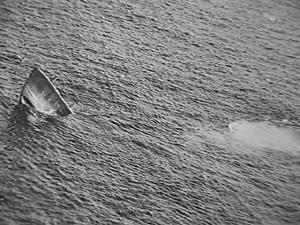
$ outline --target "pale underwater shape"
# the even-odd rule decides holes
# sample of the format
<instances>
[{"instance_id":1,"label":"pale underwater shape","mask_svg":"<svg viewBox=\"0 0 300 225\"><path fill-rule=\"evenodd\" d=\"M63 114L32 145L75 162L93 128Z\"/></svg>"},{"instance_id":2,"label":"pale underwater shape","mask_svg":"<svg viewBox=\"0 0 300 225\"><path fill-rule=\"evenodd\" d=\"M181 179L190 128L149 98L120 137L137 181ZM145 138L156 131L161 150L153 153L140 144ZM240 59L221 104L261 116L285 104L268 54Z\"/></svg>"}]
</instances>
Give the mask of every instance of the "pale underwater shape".
<instances>
[{"instance_id":1,"label":"pale underwater shape","mask_svg":"<svg viewBox=\"0 0 300 225\"><path fill-rule=\"evenodd\" d=\"M275 152L283 152L295 156L300 156L300 128L297 124L289 122L285 120L279 121L272 120L266 121L250 121L243 120L230 123L225 130L213 129L205 127L199 127L195 133L186 132L185 136L189 141L201 143L209 143L231 151L248 154L267 154L271 153L278 154Z\"/></svg>"},{"instance_id":2,"label":"pale underwater shape","mask_svg":"<svg viewBox=\"0 0 300 225\"><path fill-rule=\"evenodd\" d=\"M229 124L230 134L233 138L246 145L258 148L265 148L288 152L296 155L300 154L300 132L290 127L283 124L279 125L267 121L259 122L250 122L244 120L238 121Z\"/></svg>"},{"instance_id":3,"label":"pale underwater shape","mask_svg":"<svg viewBox=\"0 0 300 225\"><path fill-rule=\"evenodd\" d=\"M273 15L271 15L267 13L263 13L263 17L267 19L272 22L275 22L279 20Z\"/></svg>"}]
</instances>

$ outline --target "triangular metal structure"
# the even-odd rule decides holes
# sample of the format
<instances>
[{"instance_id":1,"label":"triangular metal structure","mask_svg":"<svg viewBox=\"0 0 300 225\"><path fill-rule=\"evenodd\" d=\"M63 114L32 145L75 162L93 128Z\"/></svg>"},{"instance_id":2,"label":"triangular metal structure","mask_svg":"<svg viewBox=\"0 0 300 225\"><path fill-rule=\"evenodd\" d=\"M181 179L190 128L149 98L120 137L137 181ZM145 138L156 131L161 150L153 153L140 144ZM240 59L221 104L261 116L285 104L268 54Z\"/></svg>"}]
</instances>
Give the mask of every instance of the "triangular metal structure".
<instances>
[{"instance_id":1,"label":"triangular metal structure","mask_svg":"<svg viewBox=\"0 0 300 225\"><path fill-rule=\"evenodd\" d=\"M66 116L72 113L71 109L68 106L52 83L49 79L39 68L35 68L31 73L24 85L22 91L20 95L19 104L27 104L33 107L37 110L44 113L49 114L56 114L62 116Z\"/></svg>"}]
</instances>

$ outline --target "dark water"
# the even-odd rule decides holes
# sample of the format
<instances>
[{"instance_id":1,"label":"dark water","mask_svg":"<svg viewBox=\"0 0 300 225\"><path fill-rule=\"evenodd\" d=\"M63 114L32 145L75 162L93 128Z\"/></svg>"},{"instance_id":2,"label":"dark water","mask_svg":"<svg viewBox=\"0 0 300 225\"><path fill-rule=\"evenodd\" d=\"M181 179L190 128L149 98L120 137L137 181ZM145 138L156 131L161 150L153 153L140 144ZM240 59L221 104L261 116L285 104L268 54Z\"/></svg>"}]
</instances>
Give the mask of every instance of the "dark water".
<instances>
[{"instance_id":1,"label":"dark water","mask_svg":"<svg viewBox=\"0 0 300 225\"><path fill-rule=\"evenodd\" d=\"M246 146L227 139L228 124L241 120L261 120L268 118L279 121L287 118L296 127L300 125L299 76L300 66L300 2L296 0L242 0L222 1L218 0L158 1L113 0L95 1L12 0L0 2L0 98L0 225L29 224L61 225L68 224L265 224L279 225L288 224L300 224L300 162L299 151L289 152L283 147L275 149ZM52 117L30 110L21 110L16 107L17 97L25 80L37 65L52 79L57 76L55 84L68 103L73 105L74 114L66 118Z\"/></svg>"}]
</instances>

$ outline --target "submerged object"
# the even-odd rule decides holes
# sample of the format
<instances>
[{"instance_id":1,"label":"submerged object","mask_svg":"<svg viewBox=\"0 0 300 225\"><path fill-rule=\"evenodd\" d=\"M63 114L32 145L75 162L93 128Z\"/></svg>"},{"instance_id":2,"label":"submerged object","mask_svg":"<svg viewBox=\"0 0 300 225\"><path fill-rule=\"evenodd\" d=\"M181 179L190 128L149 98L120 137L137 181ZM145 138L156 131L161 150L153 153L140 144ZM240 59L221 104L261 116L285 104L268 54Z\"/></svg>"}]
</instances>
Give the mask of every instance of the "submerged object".
<instances>
[{"instance_id":1,"label":"submerged object","mask_svg":"<svg viewBox=\"0 0 300 225\"><path fill-rule=\"evenodd\" d=\"M229 124L229 128L231 132L231 136L235 139L244 144L257 148L265 148L288 152L294 155L300 155L300 134L299 130L295 129L290 126L286 125L286 120L283 120L282 123L278 124L268 121L262 121L250 122L243 120Z\"/></svg>"},{"instance_id":2,"label":"submerged object","mask_svg":"<svg viewBox=\"0 0 300 225\"><path fill-rule=\"evenodd\" d=\"M278 19L274 16L267 13L263 13L263 17L269 20L269 21L274 22L278 21Z\"/></svg>"},{"instance_id":3,"label":"submerged object","mask_svg":"<svg viewBox=\"0 0 300 225\"><path fill-rule=\"evenodd\" d=\"M46 75L39 69L35 68L31 73L24 85L19 99L19 104L27 104L33 107L37 110L43 113L50 114L56 114L62 116L66 116L72 113L71 109L70 109L57 90Z\"/></svg>"}]
</instances>

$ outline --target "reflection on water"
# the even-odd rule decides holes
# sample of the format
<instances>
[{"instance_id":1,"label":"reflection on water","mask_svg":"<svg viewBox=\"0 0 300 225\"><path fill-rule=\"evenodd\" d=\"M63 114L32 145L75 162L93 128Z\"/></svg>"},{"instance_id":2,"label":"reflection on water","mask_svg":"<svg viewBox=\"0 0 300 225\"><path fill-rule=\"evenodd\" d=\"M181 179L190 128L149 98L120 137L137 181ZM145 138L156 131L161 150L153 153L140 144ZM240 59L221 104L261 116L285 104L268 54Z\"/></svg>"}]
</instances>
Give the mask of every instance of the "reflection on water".
<instances>
[{"instance_id":1,"label":"reflection on water","mask_svg":"<svg viewBox=\"0 0 300 225\"><path fill-rule=\"evenodd\" d=\"M231 130L230 136L242 143L246 145L252 146L258 148L268 148L277 150L282 151L286 151L292 154L296 155L300 154L300 133L297 131L286 126L279 126L267 121L261 122L248 122L243 120L241 121L237 121L229 124L230 132Z\"/></svg>"}]
</instances>

